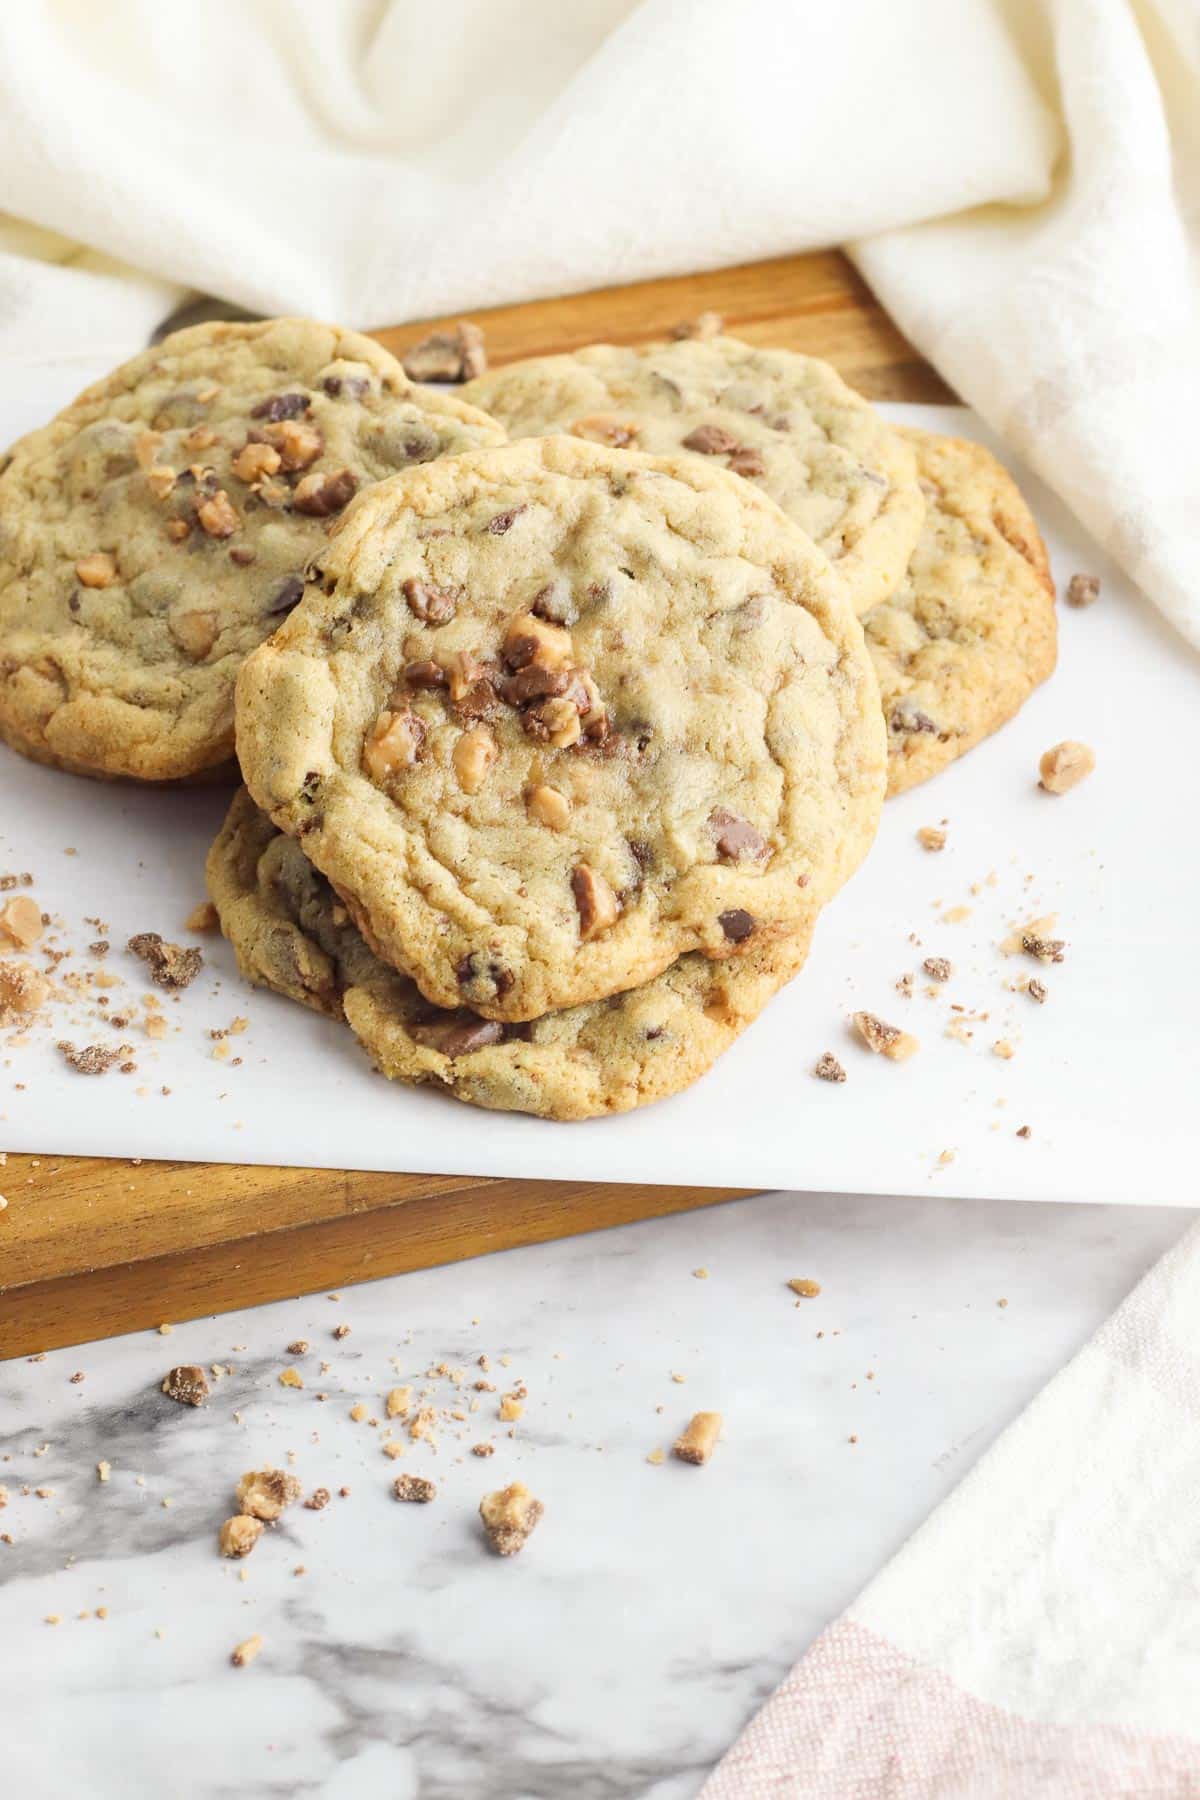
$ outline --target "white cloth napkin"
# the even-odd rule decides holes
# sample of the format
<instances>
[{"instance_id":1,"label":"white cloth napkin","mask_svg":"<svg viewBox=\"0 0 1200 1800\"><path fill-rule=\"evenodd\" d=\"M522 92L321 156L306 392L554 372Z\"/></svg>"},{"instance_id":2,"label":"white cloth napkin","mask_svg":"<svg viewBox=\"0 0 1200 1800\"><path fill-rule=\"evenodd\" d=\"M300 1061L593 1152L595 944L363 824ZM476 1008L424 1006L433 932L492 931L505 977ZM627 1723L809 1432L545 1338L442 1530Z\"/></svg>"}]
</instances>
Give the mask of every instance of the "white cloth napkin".
<instances>
[{"instance_id":1,"label":"white cloth napkin","mask_svg":"<svg viewBox=\"0 0 1200 1800\"><path fill-rule=\"evenodd\" d=\"M0 210L0 355L82 347L116 355L133 348L185 289L209 291L260 312L311 312L363 326L847 242L887 307L950 381L1037 469L1183 631L1200 644L1200 513L1195 494L1195 421L1200 415L1200 21L1194 0L613 0L204 0L27 0L0 9Z\"/></svg>"},{"instance_id":2,"label":"white cloth napkin","mask_svg":"<svg viewBox=\"0 0 1200 1800\"><path fill-rule=\"evenodd\" d=\"M1200 1786L1200 1229L1195 1226L1009 1429L840 1620L822 1634L722 1761L702 1791L704 1800L1033 1800L1195 1800Z\"/></svg>"}]
</instances>

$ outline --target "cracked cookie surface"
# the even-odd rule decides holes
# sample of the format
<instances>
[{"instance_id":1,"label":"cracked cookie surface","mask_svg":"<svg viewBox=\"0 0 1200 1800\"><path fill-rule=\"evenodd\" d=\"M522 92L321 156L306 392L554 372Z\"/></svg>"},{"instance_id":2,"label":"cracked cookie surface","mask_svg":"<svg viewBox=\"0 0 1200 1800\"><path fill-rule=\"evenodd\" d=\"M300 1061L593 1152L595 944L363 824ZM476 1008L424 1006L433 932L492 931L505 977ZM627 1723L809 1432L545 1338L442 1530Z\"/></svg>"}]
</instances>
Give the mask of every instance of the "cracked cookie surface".
<instances>
[{"instance_id":1,"label":"cracked cookie surface","mask_svg":"<svg viewBox=\"0 0 1200 1800\"><path fill-rule=\"evenodd\" d=\"M247 660L238 682L237 747L250 792L328 877L376 952L443 1008L466 1005L488 1018L519 1021L645 983L688 950L725 959L806 925L864 855L877 826L886 763L878 693L859 625L827 560L763 493L696 459L659 460L563 437L533 439L415 469L371 490L334 533L302 601L277 634Z\"/></svg>"},{"instance_id":2,"label":"cracked cookie surface","mask_svg":"<svg viewBox=\"0 0 1200 1800\"><path fill-rule=\"evenodd\" d=\"M52 421L0 455L0 738L33 758L82 773L159 780L186 778L226 762L233 750L233 686L242 658L277 626L300 593L307 558L325 542L326 528L357 491L413 462L505 440L503 430L474 408L415 387L392 356L366 337L312 321L283 319L250 324L204 324L172 335L90 388Z\"/></svg>"},{"instance_id":3,"label":"cracked cookie surface","mask_svg":"<svg viewBox=\"0 0 1200 1800\"><path fill-rule=\"evenodd\" d=\"M927 500L926 524L904 580L893 595L864 618L863 626L879 682L889 745L888 793L896 794L928 778L986 737L1018 711L1035 687L1052 673L1056 659L1055 592L1046 550L1029 509L1007 470L980 444L909 430Z\"/></svg>"},{"instance_id":4,"label":"cracked cookie surface","mask_svg":"<svg viewBox=\"0 0 1200 1800\"><path fill-rule=\"evenodd\" d=\"M729 337L629 347L596 344L580 351L510 364L467 384L463 395L501 420L513 438L561 432L657 454L694 454L730 468L760 486L817 542L839 569L860 615L886 596L901 578L917 539L924 510L910 447L826 362L790 351L755 347Z\"/></svg>"},{"instance_id":5,"label":"cracked cookie surface","mask_svg":"<svg viewBox=\"0 0 1200 1800\"><path fill-rule=\"evenodd\" d=\"M700 1077L804 963L809 935L801 932L725 964L688 954L652 981L612 999L580 1005L513 1028L464 1010L444 1012L428 1004L412 982L375 958L325 879L309 863L297 841L281 834L243 789L236 797L208 858L208 884L221 924L247 979L335 1018L344 1018L382 1073L407 1085L435 1085L476 1106L569 1121L623 1111L672 1095Z\"/></svg>"}]
</instances>

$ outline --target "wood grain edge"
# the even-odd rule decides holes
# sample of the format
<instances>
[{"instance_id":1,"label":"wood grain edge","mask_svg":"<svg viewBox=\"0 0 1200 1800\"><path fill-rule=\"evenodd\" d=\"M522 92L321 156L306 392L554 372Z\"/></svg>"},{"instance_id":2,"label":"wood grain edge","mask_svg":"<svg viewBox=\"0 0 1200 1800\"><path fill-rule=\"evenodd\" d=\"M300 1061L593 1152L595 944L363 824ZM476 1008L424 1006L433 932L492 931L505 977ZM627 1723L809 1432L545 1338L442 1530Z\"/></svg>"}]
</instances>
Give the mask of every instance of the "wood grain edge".
<instances>
[{"instance_id":1,"label":"wood grain edge","mask_svg":"<svg viewBox=\"0 0 1200 1800\"><path fill-rule=\"evenodd\" d=\"M495 1180L483 1196L475 1187L253 1236L28 1284L0 1293L0 1358L31 1354L334 1287L342 1287L444 1263L748 1197L754 1190Z\"/></svg>"}]
</instances>

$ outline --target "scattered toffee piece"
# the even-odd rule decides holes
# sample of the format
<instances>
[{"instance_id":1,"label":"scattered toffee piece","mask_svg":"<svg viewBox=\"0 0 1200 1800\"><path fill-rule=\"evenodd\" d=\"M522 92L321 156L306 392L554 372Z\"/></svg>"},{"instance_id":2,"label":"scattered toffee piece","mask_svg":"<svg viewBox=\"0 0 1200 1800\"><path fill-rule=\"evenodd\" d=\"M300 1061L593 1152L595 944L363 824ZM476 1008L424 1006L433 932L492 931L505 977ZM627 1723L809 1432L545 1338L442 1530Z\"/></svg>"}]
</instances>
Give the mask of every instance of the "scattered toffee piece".
<instances>
[{"instance_id":1,"label":"scattered toffee piece","mask_svg":"<svg viewBox=\"0 0 1200 1800\"><path fill-rule=\"evenodd\" d=\"M929 826L919 828L916 833L917 840L927 852L939 852L944 849L947 841L947 832L943 829Z\"/></svg>"},{"instance_id":2,"label":"scattered toffee piece","mask_svg":"<svg viewBox=\"0 0 1200 1800\"><path fill-rule=\"evenodd\" d=\"M167 942L157 932L143 932L135 935L128 940L126 949L148 965L151 978L160 987L172 991L184 990L195 979L203 965L203 955L200 949Z\"/></svg>"},{"instance_id":3,"label":"scattered toffee piece","mask_svg":"<svg viewBox=\"0 0 1200 1800\"><path fill-rule=\"evenodd\" d=\"M1085 608L1093 604L1100 595L1100 580L1097 576L1081 573L1076 573L1071 576L1067 589L1066 597L1068 604L1076 608Z\"/></svg>"},{"instance_id":4,"label":"scattered toffee piece","mask_svg":"<svg viewBox=\"0 0 1200 1800\"><path fill-rule=\"evenodd\" d=\"M840 1062L832 1053L827 1051L821 1055L814 1067L813 1072L817 1078L830 1083L843 1083L847 1080L846 1070Z\"/></svg>"},{"instance_id":5,"label":"scattered toffee piece","mask_svg":"<svg viewBox=\"0 0 1200 1800\"><path fill-rule=\"evenodd\" d=\"M436 626L447 622L455 616L460 590L440 588L414 578L409 578L401 585L408 607L419 620Z\"/></svg>"},{"instance_id":6,"label":"scattered toffee piece","mask_svg":"<svg viewBox=\"0 0 1200 1800\"><path fill-rule=\"evenodd\" d=\"M513 1482L507 1488L487 1494L480 1503L480 1515L490 1547L497 1555L508 1556L519 1552L544 1514L543 1504L531 1495L523 1482Z\"/></svg>"},{"instance_id":7,"label":"scattered toffee piece","mask_svg":"<svg viewBox=\"0 0 1200 1800\"><path fill-rule=\"evenodd\" d=\"M702 1411L695 1414L672 1446L672 1454L681 1461L698 1466L708 1463L721 1431L723 1419L719 1412Z\"/></svg>"},{"instance_id":8,"label":"scattered toffee piece","mask_svg":"<svg viewBox=\"0 0 1200 1800\"><path fill-rule=\"evenodd\" d=\"M924 971L934 981L943 982L949 979L952 973L952 966L948 959L940 957L930 957L925 959L923 966Z\"/></svg>"},{"instance_id":9,"label":"scattered toffee piece","mask_svg":"<svg viewBox=\"0 0 1200 1800\"><path fill-rule=\"evenodd\" d=\"M900 1061L909 1058L919 1047L918 1039L893 1025L889 1024L870 1012L860 1011L853 1014L853 1022L862 1040L873 1053L884 1055L891 1060Z\"/></svg>"},{"instance_id":10,"label":"scattered toffee piece","mask_svg":"<svg viewBox=\"0 0 1200 1800\"><path fill-rule=\"evenodd\" d=\"M1026 991L1029 997L1039 1005L1044 1004L1048 996L1048 990L1045 984L1037 978L1031 978L1026 985Z\"/></svg>"},{"instance_id":11,"label":"scattered toffee piece","mask_svg":"<svg viewBox=\"0 0 1200 1800\"><path fill-rule=\"evenodd\" d=\"M297 1478L287 1472L273 1468L267 1468L260 1471L251 1471L244 1474L237 1484L236 1493L239 1509L242 1513L268 1523L274 1522L280 1517L285 1508L301 1497L302 1488Z\"/></svg>"},{"instance_id":12,"label":"scattered toffee piece","mask_svg":"<svg viewBox=\"0 0 1200 1800\"><path fill-rule=\"evenodd\" d=\"M220 1528L218 1542L220 1553L227 1558L244 1558L252 1551L262 1534L264 1527L262 1521L238 1513L226 1520Z\"/></svg>"},{"instance_id":13,"label":"scattered toffee piece","mask_svg":"<svg viewBox=\"0 0 1200 1800\"><path fill-rule=\"evenodd\" d=\"M814 1298L820 1295L821 1291L820 1283L810 1278L790 1278L787 1283L788 1288L800 1298Z\"/></svg>"},{"instance_id":14,"label":"scattered toffee piece","mask_svg":"<svg viewBox=\"0 0 1200 1800\"><path fill-rule=\"evenodd\" d=\"M1074 788L1094 771L1096 760L1095 754L1089 745L1073 740L1066 740L1045 751L1039 761L1039 785L1045 792L1056 795L1064 794Z\"/></svg>"},{"instance_id":15,"label":"scattered toffee piece","mask_svg":"<svg viewBox=\"0 0 1200 1800\"><path fill-rule=\"evenodd\" d=\"M1066 940L1044 938L1033 933L1025 932L1021 938L1021 947L1025 953L1039 961L1057 963L1062 963L1065 959Z\"/></svg>"},{"instance_id":16,"label":"scattered toffee piece","mask_svg":"<svg viewBox=\"0 0 1200 1800\"><path fill-rule=\"evenodd\" d=\"M161 1391L179 1404L198 1407L208 1398L211 1390L203 1368L198 1365L180 1365L169 1370L161 1384Z\"/></svg>"}]
</instances>

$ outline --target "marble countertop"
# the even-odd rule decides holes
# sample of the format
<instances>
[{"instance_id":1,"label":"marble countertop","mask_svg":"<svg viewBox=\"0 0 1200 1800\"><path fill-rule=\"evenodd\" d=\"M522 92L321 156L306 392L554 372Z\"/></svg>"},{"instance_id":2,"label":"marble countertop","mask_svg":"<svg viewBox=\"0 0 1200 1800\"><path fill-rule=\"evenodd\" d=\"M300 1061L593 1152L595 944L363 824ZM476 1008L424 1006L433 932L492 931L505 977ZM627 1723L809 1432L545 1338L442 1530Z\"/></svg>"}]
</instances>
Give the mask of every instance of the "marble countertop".
<instances>
[{"instance_id":1,"label":"marble countertop","mask_svg":"<svg viewBox=\"0 0 1200 1800\"><path fill-rule=\"evenodd\" d=\"M820 1627L836 1615L1194 1216L1181 1210L775 1195L176 1327L0 1366L0 1533L0 1655L6 1789L27 1796L319 1797L324 1800L688 1797ZM334 1494L324 1510L290 1509L242 1564L220 1559L215 1538L241 1472L273 1463ZM478 1535L478 1498L517 1478L545 1502L545 1519L518 1558L492 1557ZM397 1462L383 1456L385 1390L410 1381L446 1413L435 1446L410 1442ZM725 1414L725 1436L706 1468L646 1461L701 1407ZM165 1370L182 1362L233 1364L202 1409L180 1407L158 1391ZM400 1471L432 1475L439 1492L430 1506L397 1505L389 1489ZM501 1390L526 1386L525 1415L512 1427L496 1418ZM230 1649L255 1633L264 1647L251 1667L231 1668ZM784 1282L799 1275L821 1282L821 1296L797 1303ZM469 1371L464 1385L424 1372L440 1364ZM498 1392L474 1394L482 1353ZM301 1370L303 1390L278 1384L286 1366Z\"/></svg>"}]
</instances>

